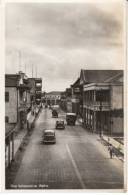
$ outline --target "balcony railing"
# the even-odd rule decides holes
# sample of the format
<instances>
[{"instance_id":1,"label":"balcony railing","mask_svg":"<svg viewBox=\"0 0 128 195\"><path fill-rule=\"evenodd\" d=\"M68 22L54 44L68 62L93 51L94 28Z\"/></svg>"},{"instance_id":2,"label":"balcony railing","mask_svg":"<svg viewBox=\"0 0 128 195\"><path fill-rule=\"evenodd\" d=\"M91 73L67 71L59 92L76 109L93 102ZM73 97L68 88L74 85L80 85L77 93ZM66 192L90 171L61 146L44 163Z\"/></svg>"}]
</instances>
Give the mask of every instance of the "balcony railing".
<instances>
[{"instance_id":1,"label":"balcony railing","mask_svg":"<svg viewBox=\"0 0 128 195\"><path fill-rule=\"evenodd\" d=\"M84 107L88 107L88 108L98 111L103 110L101 111L110 110L110 103L108 102L104 102L96 101L94 102L84 102Z\"/></svg>"}]
</instances>

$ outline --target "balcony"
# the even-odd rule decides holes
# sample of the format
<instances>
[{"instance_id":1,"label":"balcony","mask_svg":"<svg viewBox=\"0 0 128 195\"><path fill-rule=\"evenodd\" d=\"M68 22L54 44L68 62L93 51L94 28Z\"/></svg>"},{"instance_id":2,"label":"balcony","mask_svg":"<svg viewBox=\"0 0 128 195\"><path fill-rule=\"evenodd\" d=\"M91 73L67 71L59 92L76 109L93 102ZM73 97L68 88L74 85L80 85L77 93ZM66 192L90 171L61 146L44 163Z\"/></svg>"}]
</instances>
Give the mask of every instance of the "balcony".
<instances>
[{"instance_id":1,"label":"balcony","mask_svg":"<svg viewBox=\"0 0 128 195\"><path fill-rule=\"evenodd\" d=\"M110 103L108 102L104 102L96 101L94 102L84 102L84 108L86 108L96 111L101 111L99 110L104 111L109 111L110 109Z\"/></svg>"}]
</instances>

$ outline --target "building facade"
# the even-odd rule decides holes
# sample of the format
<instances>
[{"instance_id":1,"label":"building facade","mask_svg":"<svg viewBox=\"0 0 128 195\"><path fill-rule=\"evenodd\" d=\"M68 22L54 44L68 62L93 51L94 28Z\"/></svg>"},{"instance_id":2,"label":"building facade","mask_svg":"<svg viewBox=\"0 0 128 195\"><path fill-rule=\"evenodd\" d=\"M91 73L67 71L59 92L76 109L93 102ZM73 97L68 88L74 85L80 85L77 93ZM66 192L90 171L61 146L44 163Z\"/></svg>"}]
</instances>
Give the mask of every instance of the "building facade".
<instances>
[{"instance_id":1,"label":"building facade","mask_svg":"<svg viewBox=\"0 0 128 195\"><path fill-rule=\"evenodd\" d=\"M6 166L9 166L11 161L14 160L14 143L15 131L21 129L19 130L26 128L26 124L27 114L31 106L30 97L30 89L28 85L28 79L26 75L24 73L20 72L17 74L9 74L5 75L5 134L6 140L5 138L6 144L6 156L7 154L6 163L7 161Z\"/></svg>"},{"instance_id":2,"label":"building facade","mask_svg":"<svg viewBox=\"0 0 128 195\"><path fill-rule=\"evenodd\" d=\"M41 104L42 94L42 79L40 78L35 78L35 101L37 105L40 105Z\"/></svg>"},{"instance_id":3,"label":"building facade","mask_svg":"<svg viewBox=\"0 0 128 195\"><path fill-rule=\"evenodd\" d=\"M80 78L78 78L75 82L75 83L71 85L72 93L72 112L75 113L81 117L83 116L83 89L81 85L80 84Z\"/></svg>"},{"instance_id":4,"label":"building facade","mask_svg":"<svg viewBox=\"0 0 128 195\"><path fill-rule=\"evenodd\" d=\"M92 83L90 79L88 83L83 85L83 118L84 126L88 129L92 131L107 134L123 134L123 71L119 70L119 71L112 70L110 71L106 70L106 73L103 69L103 71L99 70L101 71L94 71L93 74L95 72L95 76L93 79L96 81ZM96 75L97 72L99 76L99 72L102 74L102 79L98 78L97 80ZM91 75L91 70L90 73Z\"/></svg>"},{"instance_id":5,"label":"building facade","mask_svg":"<svg viewBox=\"0 0 128 195\"><path fill-rule=\"evenodd\" d=\"M53 92L45 93L45 101L47 105L56 105L60 104L61 94L61 92L57 91L51 91Z\"/></svg>"}]
</instances>

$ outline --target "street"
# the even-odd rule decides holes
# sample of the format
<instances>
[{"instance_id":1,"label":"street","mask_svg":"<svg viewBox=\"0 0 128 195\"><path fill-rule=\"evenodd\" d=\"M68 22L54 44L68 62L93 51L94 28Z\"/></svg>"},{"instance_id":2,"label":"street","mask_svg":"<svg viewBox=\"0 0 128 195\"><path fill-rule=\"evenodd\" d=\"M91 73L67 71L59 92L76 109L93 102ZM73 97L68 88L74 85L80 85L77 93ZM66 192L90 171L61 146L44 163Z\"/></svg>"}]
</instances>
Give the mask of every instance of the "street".
<instances>
[{"instance_id":1,"label":"street","mask_svg":"<svg viewBox=\"0 0 128 195\"><path fill-rule=\"evenodd\" d=\"M19 168L17 173L13 182L10 186L10 188L15 189L19 188L24 189L89 189L123 189L123 163L116 158L110 159L109 154L106 147L98 140L98 135L89 133L86 129L83 129L80 125L78 121L75 126L66 126L65 130L55 130L56 134L56 144L42 144L42 135L43 129L55 129L55 122L59 119L52 118L51 110L43 108L36 122L34 130L30 138L30 140L27 146ZM59 113L59 118L66 120L65 119L65 113L61 111Z\"/></svg>"}]
</instances>

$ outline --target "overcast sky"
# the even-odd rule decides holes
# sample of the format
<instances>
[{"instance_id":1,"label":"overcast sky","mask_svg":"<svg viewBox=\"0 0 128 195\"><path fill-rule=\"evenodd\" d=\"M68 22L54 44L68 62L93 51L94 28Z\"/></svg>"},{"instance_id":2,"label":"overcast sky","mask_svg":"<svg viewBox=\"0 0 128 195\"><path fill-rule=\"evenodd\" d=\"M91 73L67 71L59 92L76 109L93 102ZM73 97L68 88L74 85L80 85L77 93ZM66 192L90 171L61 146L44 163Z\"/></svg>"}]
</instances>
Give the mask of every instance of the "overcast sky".
<instances>
[{"instance_id":1,"label":"overcast sky","mask_svg":"<svg viewBox=\"0 0 128 195\"><path fill-rule=\"evenodd\" d=\"M25 72L25 65L26 67L26 73L30 78L32 75L32 63L34 68L33 75L36 76L36 66L37 68L37 76L43 78L43 90L49 91L54 90L64 90L68 87L76 80L80 73L80 69L122 69L124 64L123 57L123 6L119 0L115 3L90 3L40 3L11 3L6 4L6 69L6 73L16 73L20 69ZM21 54L21 63L19 59L19 50ZM19 66L20 62L22 66Z\"/></svg>"}]
</instances>

